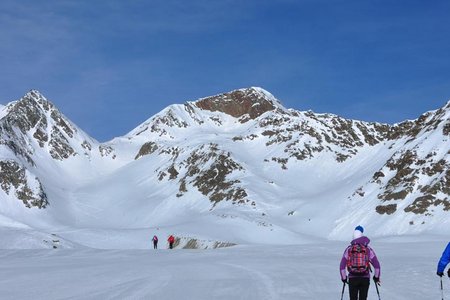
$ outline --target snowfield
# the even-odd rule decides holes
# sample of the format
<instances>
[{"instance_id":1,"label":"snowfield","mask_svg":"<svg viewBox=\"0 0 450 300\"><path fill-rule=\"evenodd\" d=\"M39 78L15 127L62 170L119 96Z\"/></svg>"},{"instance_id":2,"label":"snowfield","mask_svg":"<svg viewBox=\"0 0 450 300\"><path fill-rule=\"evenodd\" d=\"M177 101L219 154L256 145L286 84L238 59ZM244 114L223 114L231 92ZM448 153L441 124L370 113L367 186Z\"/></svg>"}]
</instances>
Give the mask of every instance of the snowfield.
<instances>
[{"instance_id":1,"label":"snowfield","mask_svg":"<svg viewBox=\"0 0 450 300\"><path fill-rule=\"evenodd\" d=\"M305 299L340 299L342 286L339 275L339 263L347 242L313 240L304 244L287 246L249 245L211 250L100 250L96 249L0 250L0 293L3 299L179 299L256 299ZM424 300L441 299L440 280L435 274L437 262L447 243L443 236L405 236L377 239L371 243L381 263L381 299L402 300ZM444 277L444 296L450 299L450 280ZM369 299L378 299L373 282L369 291ZM348 291L346 287L344 299L348 299Z\"/></svg>"}]
</instances>

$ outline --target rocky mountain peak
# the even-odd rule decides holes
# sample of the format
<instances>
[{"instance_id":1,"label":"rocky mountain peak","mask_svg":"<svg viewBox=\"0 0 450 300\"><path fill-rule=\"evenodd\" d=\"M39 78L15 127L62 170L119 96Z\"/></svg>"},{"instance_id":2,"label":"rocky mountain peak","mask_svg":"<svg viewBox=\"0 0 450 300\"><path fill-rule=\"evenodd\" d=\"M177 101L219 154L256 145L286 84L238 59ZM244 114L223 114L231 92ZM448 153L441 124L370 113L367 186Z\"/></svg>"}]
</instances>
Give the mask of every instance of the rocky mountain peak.
<instances>
[{"instance_id":1,"label":"rocky mountain peak","mask_svg":"<svg viewBox=\"0 0 450 300\"><path fill-rule=\"evenodd\" d=\"M248 88L236 90L226 93L200 99L195 102L196 106L201 109L211 111L219 111L237 118L241 118L241 122L243 123L258 117L266 112L275 110L278 108L283 108L279 102L268 92L260 88L251 87L253 88Z\"/></svg>"},{"instance_id":2,"label":"rocky mountain peak","mask_svg":"<svg viewBox=\"0 0 450 300\"><path fill-rule=\"evenodd\" d=\"M78 130L58 109L37 90L31 90L19 100L8 104L0 123L0 143L6 145L11 149L13 153L18 154L23 157L29 162L33 164L31 156L35 153L36 149L32 145L32 140L35 140L41 148L47 149L53 158L61 160L76 154L69 141L74 137Z\"/></svg>"},{"instance_id":3,"label":"rocky mountain peak","mask_svg":"<svg viewBox=\"0 0 450 300\"><path fill-rule=\"evenodd\" d=\"M68 137L73 137L73 135L76 130L54 105L48 100L37 90L32 90L19 100L10 104L8 111L7 120L11 125L19 128L24 134L34 128L37 132L39 131L38 135L43 134L48 131L48 127L53 127L53 129L60 129L66 133Z\"/></svg>"},{"instance_id":4,"label":"rocky mountain peak","mask_svg":"<svg viewBox=\"0 0 450 300\"><path fill-rule=\"evenodd\" d=\"M39 91L35 90L31 90L23 97L21 99L10 104L8 107L7 119L12 125L17 127L24 133L35 127L39 122L45 119L45 113L53 109L54 109L54 105L47 100Z\"/></svg>"}]
</instances>

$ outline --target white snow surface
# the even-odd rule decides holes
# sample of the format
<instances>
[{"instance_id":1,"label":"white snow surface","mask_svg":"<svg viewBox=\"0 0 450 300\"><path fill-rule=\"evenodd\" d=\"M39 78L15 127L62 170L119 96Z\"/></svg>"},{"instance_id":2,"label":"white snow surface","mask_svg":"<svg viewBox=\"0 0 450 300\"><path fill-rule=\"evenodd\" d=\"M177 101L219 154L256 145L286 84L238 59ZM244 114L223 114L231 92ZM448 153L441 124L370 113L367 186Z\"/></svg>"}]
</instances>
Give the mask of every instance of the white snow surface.
<instances>
[{"instance_id":1,"label":"white snow surface","mask_svg":"<svg viewBox=\"0 0 450 300\"><path fill-rule=\"evenodd\" d=\"M3 299L33 299L37 300L84 299L193 299L292 300L340 299L342 288L339 272L339 263L343 252L348 243L344 242L315 240L302 245L285 246L267 245L253 245L211 250L98 250L93 249L59 250L0 250L0 263L2 270L0 277L0 293ZM447 243L442 237L428 236L406 236L393 238L373 239L371 244L381 262L381 285L379 289L381 299L408 300L426 300L441 299L440 280L435 273L438 260ZM445 299L450 298L450 280L443 277ZM369 299L378 299L373 281L369 289ZM348 287L344 293L344 299L348 299Z\"/></svg>"},{"instance_id":2,"label":"white snow surface","mask_svg":"<svg viewBox=\"0 0 450 300\"><path fill-rule=\"evenodd\" d=\"M5 106L0 104L0 119L2 119L7 113L6 107Z\"/></svg>"}]
</instances>

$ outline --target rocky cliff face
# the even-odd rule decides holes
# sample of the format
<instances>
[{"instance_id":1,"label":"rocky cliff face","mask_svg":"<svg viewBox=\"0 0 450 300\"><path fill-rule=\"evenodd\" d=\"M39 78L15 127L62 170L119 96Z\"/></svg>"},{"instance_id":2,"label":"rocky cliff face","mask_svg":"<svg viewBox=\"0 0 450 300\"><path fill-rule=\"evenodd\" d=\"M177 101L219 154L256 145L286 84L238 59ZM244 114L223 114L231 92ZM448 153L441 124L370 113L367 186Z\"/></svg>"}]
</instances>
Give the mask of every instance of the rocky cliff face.
<instances>
[{"instance_id":1,"label":"rocky cliff face","mask_svg":"<svg viewBox=\"0 0 450 300\"><path fill-rule=\"evenodd\" d=\"M240 122L244 123L255 119L265 113L276 109L279 104L277 106L277 101L264 91L258 88L251 88L247 89L243 89L230 92L215 96L209 97L196 101L194 105L201 109L214 112L216 111L221 112L239 119Z\"/></svg>"},{"instance_id":2,"label":"rocky cliff face","mask_svg":"<svg viewBox=\"0 0 450 300\"><path fill-rule=\"evenodd\" d=\"M0 186L2 190L6 195L10 195L20 201L28 208L45 208L48 204L47 196L38 178L32 175L31 173L14 161L0 161Z\"/></svg>"},{"instance_id":3,"label":"rocky cliff face","mask_svg":"<svg viewBox=\"0 0 450 300\"><path fill-rule=\"evenodd\" d=\"M231 153L221 150L217 144L212 143L200 146L181 155L185 159L180 159L180 152L186 152L177 148L173 148L168 151L163 149L160 154L166 153L172 156L170 165L158 170L158 180L176 181L179 186L179 191L176 196L181 198L188 190L189 185L197 190L211 201L214 205L221 201L230 201L234 204L240 204L249 203L245 189L239 185L240 181L237 179L229 179L229 175L235 172L243 171L243 167L232 158Z\"/></svg>"}]
</instances>

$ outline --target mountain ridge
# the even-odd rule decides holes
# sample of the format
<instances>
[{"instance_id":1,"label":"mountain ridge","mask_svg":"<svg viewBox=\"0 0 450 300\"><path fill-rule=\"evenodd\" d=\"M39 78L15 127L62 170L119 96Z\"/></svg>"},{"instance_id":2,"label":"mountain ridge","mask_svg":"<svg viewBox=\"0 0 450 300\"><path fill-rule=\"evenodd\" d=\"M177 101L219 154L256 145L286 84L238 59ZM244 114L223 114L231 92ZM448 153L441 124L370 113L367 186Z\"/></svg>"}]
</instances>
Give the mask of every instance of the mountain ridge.
<instances>
[{"instance_id":1,"label":"mountain ridge","mask_svg":"<svg viewBox=\"0 0 450 300\"><path fill-rule=\"evenodd\" d=\"M258 233L253 242L267 241L263 233L278 241L304 234L330 238L341 238L344 232L356 223L364 221L378 235L411 233L436 229L437 224L448 216L450 183L449 161L450 101L439 109L424 113L415 120L407 120L393 125L345 119L336 115L286 109L273 95L263 89L251 87L169 106L145 121L125 135L104 143L99 143L66 118L57 108L35 89L3 108L8 111L0 119L0 197L8 200L0 212L6 218L16 220L35 228L84 227L118 228L179 227L176 218L184 219L192 227L185 234L239 243L245 233L235 229L226 234L218 226L225 223L233 227L241 223L247 230ZM211 224L211 233L203 230L205 224ZM396 224L399 229L391 230L388 225ZM326 229L329 233L324 235L318 228ZM277 231L282 237L273 236Z\"/></svg>"}]
</instances>

